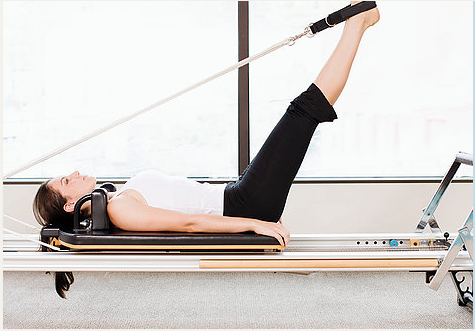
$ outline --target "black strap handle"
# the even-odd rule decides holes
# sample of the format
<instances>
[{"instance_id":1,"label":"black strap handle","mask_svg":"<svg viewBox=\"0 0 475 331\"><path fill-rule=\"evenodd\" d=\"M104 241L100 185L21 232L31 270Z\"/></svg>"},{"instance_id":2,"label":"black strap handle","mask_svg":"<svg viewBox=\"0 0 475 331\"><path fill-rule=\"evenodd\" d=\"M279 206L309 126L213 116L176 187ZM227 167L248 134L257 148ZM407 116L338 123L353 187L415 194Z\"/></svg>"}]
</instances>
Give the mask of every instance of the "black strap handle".
<instances>
[{"instance_id":1,"label":"black strap handle","mask_svg":"<svg viewBox=\"0 0 475 331\"><path fill-rule=\"evenodd\" d=\"M102 188L103 188L109 192L116 192L116 188L115 185L109 182L107 182L103 184L99 187Z\"/></svg>"},{"instance_id":2,"label":"black strap handle","mask_svg":"<svg viewBox=\"0 0 475 331\"><path fill-rule=\"evenodd\" d=\"M74 208L73 223L73 230L75 231L80 229L80 210L83 204L88 201L91 200L92 196L91 194L87 194L77 200Z\"/></svg>"},{"instance_id":3,"label":"black strap handle","mask_svg":"<svg viewBox=\"0 0 475 331\"><path fill-rule=\"evenodd\" d=\"M329 27L331 27L344 21L351 17L363 12L367 11L376 7L376 1L363 1L354 5L349 5L339 10L328 15L326 18L312 24L310 28L313 34L315 34Z\"/></svg>"}]
</instances>

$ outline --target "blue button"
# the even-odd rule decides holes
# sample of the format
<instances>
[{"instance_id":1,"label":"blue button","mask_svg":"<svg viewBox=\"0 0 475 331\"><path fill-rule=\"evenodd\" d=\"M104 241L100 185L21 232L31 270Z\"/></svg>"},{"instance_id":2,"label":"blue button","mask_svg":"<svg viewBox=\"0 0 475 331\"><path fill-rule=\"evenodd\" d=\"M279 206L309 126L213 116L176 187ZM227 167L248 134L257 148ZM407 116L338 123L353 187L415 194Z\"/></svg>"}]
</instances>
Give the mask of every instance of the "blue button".
<instances>
[{"instance_id":1,"label":"blue button","mask_svg":"<svg viewBox=\"0 0 475 331\"><path fill-rule=\"evenodd\" d=\"M398 245L398 241L393 239L389 241L390 246L393 247L397 247Z\"/></svg>"}]
</instances>

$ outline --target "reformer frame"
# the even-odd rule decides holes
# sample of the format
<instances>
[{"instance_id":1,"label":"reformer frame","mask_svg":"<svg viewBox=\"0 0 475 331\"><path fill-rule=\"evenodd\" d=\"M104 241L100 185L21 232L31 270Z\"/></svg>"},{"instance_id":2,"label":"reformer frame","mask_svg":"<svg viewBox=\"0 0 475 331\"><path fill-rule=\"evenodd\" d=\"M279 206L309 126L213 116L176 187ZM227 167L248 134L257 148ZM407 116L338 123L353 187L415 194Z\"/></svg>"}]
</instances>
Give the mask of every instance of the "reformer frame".
<instances>
[{"instance_id":1,"label":"reformer frame","mask_svg":"<svg viewBox=\"0 0 475 331\"><path fill-rule=\"evenodd\" d=\"M83 221L76 219L75 224L82 227L75 233L47 227L42 230L42 236L51 239L51 244L61 248L60 252L31 252L18 250L18 239L11 238L4 241L4 271L65 271L167 271L210 272L263 271L309 273L319 271L409 271L426 273L426 281L431 289L437 290L445 276L449 274L457 290L458 304L473 307L472 290L473 268L472 245L473 208L458 233L442 233L434 217L434 213L443 195L461 164L473 165L472 155L459 152L422 215L414 233L291 235L291 243L283 250L275 238L248 233L240 234L150 233L132 233L112 228L108 230L103 228L110 221L103 213L94 227L94 219ZM106 188L100 188L98 193L90 194L97 197L91 204L99 202L100 209L106 207ZM114 248L113 243L128 236L132 241ZM423 233L428 223L431 233ZM101 238L102 242L98 243L96 238ZM140 247L146 241L146 247ZM106 237L112 233L111 239Z\"/></svg>"}]
</instances>

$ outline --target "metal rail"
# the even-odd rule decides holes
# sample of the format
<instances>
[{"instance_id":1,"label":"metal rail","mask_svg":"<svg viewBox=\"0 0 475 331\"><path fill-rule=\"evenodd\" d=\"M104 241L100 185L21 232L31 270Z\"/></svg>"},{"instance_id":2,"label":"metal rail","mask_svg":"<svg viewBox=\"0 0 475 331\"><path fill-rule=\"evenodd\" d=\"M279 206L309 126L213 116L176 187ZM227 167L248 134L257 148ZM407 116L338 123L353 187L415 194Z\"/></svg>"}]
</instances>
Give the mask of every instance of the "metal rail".
<instances>
[{"instance_id":1,"label":"metal rail","mask_svg":"<svg viewBox=\"0 0 475 331\"><path fill-rule=\"evenodd\" d=\"M168 271L187 271L191 272L202 271L303 271L307 272L320 271L425 271L433 271L437 269L438 261L446 255L447 243L429 250L419 246L414 246L415 241L420 245L446 241L442 235L406 233L383 234L292 234L290 243L283 252L216 252L132 251L74 252L67 251L55 252L38 252L35 246L22 243L20 239L4 235L3 271ZM209 261L219 262L224 260L243 264L238 261L267 261L263 263L282 263L282 261L291 261L282 267L265 268L261 267L225 267L209 268ZM461 251L449 269L453 270L474 270L468 253ZM376 260L392 260L398 262L400 266L386 267L380 267L381 264L373 265ZM413 262L432 259L431 266L417 266ZM323 267L315 267L324 259L333 266ZM363 267L354 267L354 260L366 261ZM297 267L294 261L303 261L307 267ZM401 260L411 260L409 265L401 266ZM399 246L390 246L390 240L396 240Z\"/></svg>"},{"instance_id":2,"label":"metal rail","mask_svg":"<svg viewBox=\"0 0 475 331\"><path fill-rule=\"evenodd\" d=\"M444 252L436 251L420 251L418 252L297 252L241 254L223 253L208 254L196 253L179 254L170 252L160 253L143 252L142 254L136 254L129 252L76 253L72 252L3 252L3 271L139 271L172 272L221 271L339 271L405 271L431 271L437 269L437 261L444 256ZM278 262L283 260L304 261L312 262L326 260L339 261L343 264L338 267L297 267L292 265L280 267L265 268L247 267L237 268L219 267L211 269L200 267L200 261L221 261L223 260L248 261L264 260ZM376 267L345 267L345 261L350 262L357 260L371 261L378 260L410 260L414 261L432 259L436 262L436 266ZM460 252L449 270L473 270L473 264L467 252Z\"/></svg>"}]
</instances>

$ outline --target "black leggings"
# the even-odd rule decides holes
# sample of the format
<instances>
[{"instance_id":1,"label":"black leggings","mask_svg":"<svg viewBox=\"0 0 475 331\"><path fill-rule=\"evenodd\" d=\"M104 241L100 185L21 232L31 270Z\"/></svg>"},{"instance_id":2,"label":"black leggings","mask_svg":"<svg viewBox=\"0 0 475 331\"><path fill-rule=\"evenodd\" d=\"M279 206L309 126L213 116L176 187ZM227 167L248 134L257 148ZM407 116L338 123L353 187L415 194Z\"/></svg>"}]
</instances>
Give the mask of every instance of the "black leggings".
<instances>
[{"instance_id":1,"label":"black leggings","mask_svg":"<svg viewBox=\"0 0 475 331\"><path fill-rule=\"evenodd\" d=\"M333 108L317 86L313 83L307 90L294 99L257 154L236 182L231 182L226 186L224 194L224 216L253 218L265 221L277 222L282 215L291 185L300 167L318 123L332 121L338 117Z\"/></svg>"}]
</instances>

